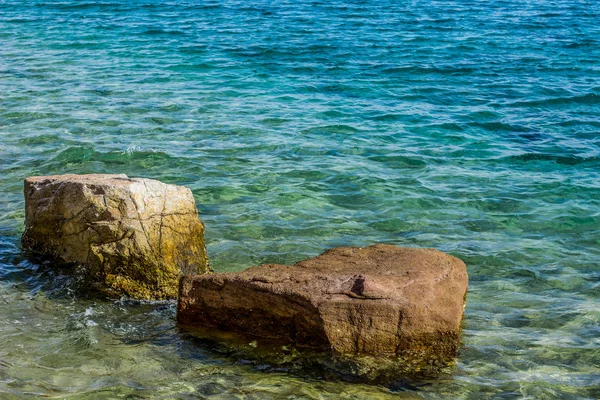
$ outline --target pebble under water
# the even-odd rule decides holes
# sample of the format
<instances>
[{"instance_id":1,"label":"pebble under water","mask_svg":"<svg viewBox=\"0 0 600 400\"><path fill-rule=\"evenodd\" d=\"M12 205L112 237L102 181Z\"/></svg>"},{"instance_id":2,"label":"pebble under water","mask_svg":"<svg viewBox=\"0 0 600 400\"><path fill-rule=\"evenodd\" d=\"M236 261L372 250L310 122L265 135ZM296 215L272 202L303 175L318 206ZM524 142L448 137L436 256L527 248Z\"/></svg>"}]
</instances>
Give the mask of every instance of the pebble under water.
<instances>
[{"instance_id":1,"label":"pebble under water","mask_svg":"<svg viewBox=\"0 0 600 400\"><path fill-rule=\"evenodd\" d=\"M600 10L599 1L504 0L312 1L171 0L34 1L0 0L0 399L50 398L287 399L461 398L595 399L600 397ZM441 249L466 261L470 278L461 350L456 364L436 378L411 381L387 387L324 379L309 371L292 371L247 362L176 329L173 304L109 300L79 289L77 279L63 270L27 261L18 248L24 220L23 177L67 173L123 173L191 187L205 226L209 254L215 271L238 271L263 262L292 263L340 245L362 246L378 242Z\"/></svg>"}]
</instances>

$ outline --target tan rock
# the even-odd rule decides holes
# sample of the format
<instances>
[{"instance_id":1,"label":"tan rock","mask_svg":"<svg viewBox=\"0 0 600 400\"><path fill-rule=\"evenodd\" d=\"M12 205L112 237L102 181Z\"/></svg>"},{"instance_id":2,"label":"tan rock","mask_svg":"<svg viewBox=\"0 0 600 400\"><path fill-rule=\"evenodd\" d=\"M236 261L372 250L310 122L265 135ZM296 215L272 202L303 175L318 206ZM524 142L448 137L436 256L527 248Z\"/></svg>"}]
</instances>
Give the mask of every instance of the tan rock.
<instances>
[{"instance_id":1,"label":"tan rock","mask_svg":"<svg viewBox=\"0 0 600 400\"><path fill-rule=\"evenodd\" d=\"M166 184L150 179L132 178L122 175L69 175L30 177L25 180L26 226L21 240L24 249L61 262L83 266L86 273L100 286L135 298L148 299L174 298L177 294L178 280L182 274L201 274L209 270L204 240L204 226L199 219L193 195L188 188Z\"/></svg>"},{"instance_id":2,"label":"tan rock","mask_svg":"<svg viewBox=\"0 0 600 400\"><path fill-rule=\"evenodd\" d=\"M400 248L395 246L379 244L363 248L336 248L292 266L269 264L253 267L243 272L196 276L184 276L181 281L177 315L178 323L184 327L228 331L251 337L281 340L299 347L318 349L345 355L400 356L413 360L450 359L456 355L468 283L466 267L461 260L433 249Z\"/></svg>"}]
</instances>

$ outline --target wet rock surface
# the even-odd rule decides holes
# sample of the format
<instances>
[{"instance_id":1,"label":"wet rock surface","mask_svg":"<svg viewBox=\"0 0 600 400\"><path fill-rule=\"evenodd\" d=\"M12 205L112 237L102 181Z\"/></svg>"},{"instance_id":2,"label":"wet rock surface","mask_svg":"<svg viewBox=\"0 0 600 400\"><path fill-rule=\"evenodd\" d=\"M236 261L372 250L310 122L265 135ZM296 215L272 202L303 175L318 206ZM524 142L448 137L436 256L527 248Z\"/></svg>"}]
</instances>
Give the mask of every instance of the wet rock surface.
<instances>
[{"instance_id":1,"label":"wet rock surface","mask_svg":"<svg viewBox=\"0 0 600 400\"><path fill-rule=\"evenodd\" d=\"M239 273L229 273L198 276L185 276L181 279L177 318L182 327L192 330L231 332L239 336L277 341L300 349L323 351L339 355L395 358L407 361L416 368L424 363L452 360L458 351L460 329L468 283L466 267L461 260L433 249L402 248L390 245L379 244L363 248L337 248L291 266L268 264L258 266Z\"/></svg>"},{"instance_id":2,"label":"wet rock surface","mask_svg":"<svg viewBox=\"0 0 600 400\"><path fill-rule=\"evenodd\" d=\"M25 180L26 225L22 240L23 249L34 255L60 262L83 267L84 272L96 286L119 294L141 299L176 298L179 278L183 274L199 274L207 272L209 268L204 239L204 225L199 219L193 195L188 188L166 184L155 180L139 178L129 178L125 175L113 175L91 174L30 177Z\"/></svg>"}]
</instances>

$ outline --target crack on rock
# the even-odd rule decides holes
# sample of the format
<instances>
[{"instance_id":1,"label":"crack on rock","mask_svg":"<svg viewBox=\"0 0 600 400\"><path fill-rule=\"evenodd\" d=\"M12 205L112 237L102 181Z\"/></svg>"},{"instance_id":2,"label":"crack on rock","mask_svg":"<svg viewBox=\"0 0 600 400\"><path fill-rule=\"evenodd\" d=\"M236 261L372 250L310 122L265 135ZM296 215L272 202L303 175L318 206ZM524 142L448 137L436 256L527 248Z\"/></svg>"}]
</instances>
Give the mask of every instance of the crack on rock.
<instances>
[{"instance_id":1,"label":"crack on rock","mask_svg":"<svg viewBox=\"0 0 600 400\"><path fill-rule=\"evenodd\" d=\"M141 179L141 180L145 188L147 194L148 194L152 197L153 197L153 193L149 190L147 186L146 179L142 178Z\"/></svg>"},{"instance_id":2,"label":"crack on rock","mask_svg":"<svg viewBox=\"0 0 600 400\"><path fill-rule=\"evenodd\" d=\"M197 216L190 212L174 212L165 214L164 212L160 214L153 214L145 218L140 219L143 221L146 221L155 218L159 217L172 216L188 216L190 215L198 217Z\"/></svg>"},{"instance_id":3,"label":"crack on rock","mask_svg":"<svg viewBox=\"0 0 600 400\"><path fill-rule=\"evenodd\" d=\"M107 244L115 243L124 240L129 234L129 237L133 236L134 232L133 230L125 230L125 231L121 236L116 239L110 240L106 240L104 239L102 234L95 229L97 228L93 225L95 224L90 224L88 228L94 231L98 236L98 242L94 243L93 244L97 246L101 246Z\"/></svg>"},{"instance_id":4,"label":"crack on rock","mask_svg":"<svg viewBox=\"0 0 600 400\"><path fill-rule=\"evenodd\" d=\"M82 230L72 233L67 234L63 234L62 237L68 237L77 235L81 234L85 232L89 229L91 228L91 224L90 224L86 222L86 226ZM96 230L95 232L97 233Z\"/></svg>"},{"instance_id":5,"label":"crack on rock","mask_svg":"<svg viewBox=\"0 0 600 400\"><path fill-rule=\"evenodd\" d=\"M79 217L86 211L94 207L95 206L94 204L90 204L82 209L74 215L68 218L62 219L61 222L64 223L71 221Z\"/></svg>"},{"instance_id":6,"label":"crack on rock","mask_svg":"<svg viewBox=\"0 0 600 400\"><path fill-rule=\"evenodd\" d=\"M269 284L276 283L266 278L260 277L252 277L250 280L250 282L257 282ZM278 283L291 279L288 279L290 278L278 281L276 282Z\"/></svg>"},{"instance_id":7,"label":"crack on rock","mask_svg":"<svg viewBox=\"0 0 600 400\"><path fill-rule=\"evenodd\" d=\"M137 219L139 222L145 238L148 245L150 249L152 249L152 245L150 241L150 239L141 218L140 211L136 201L135 200L132 193L128 192L129 197L131 200L135 208L137 215ZM155 251L153 252L155 256L156 257L158 256L157 255Z\"/></svg>"},{"instance_id":8,"label":"crack on rock","mask_svg":"<svg viewBox=\"0 0 600 400\"><path fill-rule=\"evenodd\" d=\"M402 333L402 324L404 319L404 315L402 311L400 311L398 315L398 320L396 333L395 335L398 340L397 345L396 343L395 353L398 354L400 350L401 345Z\"/></svg>"},{"instance_id":9,"label":"crack on rock","mask_svg":"<svg viewBox=\"0 0 600 400\"><path fill-rule=\"evenodd\" d=\"M184 236L189 234L189 231L181 231L176 229L172 226L167 224L164 224L164 227L168 229L174 233Z\"/></svg>"},{"instance_id":10,"label":"crack on rock","mask_svg":"<svg viewBox=\"0 0 600 400\"><path fill-rule=\"evenodd\" d=\"M94 225L92 224L90 224L87 228L87 229L91 229L93 231L98 235L98 239L101 239L102 236L101 235L96 229Z\"/></svg>"},{"instance_id":11,"label":"crack on rock","mask_svg":"<svg viewBox=\"0 0 600 400\"><path fill-rule=\"evenodd\" d=\"M380 300L391 299L391 297L376 296L368 295L362 294L364 295L358 295L355 293L351 291L346 291L342 292L338 292L332 293L330 294L344 295L351 298L355 299L370 300Z\"/></svg>"},{"instance_id":12,"label":"crack on rock","mask_svg":"<svg viewBox=\"0 0 600 400\"><path fill-rule=\"evenodd\" d=\"M159 237L159 259L162 260L162 243L163 225L164 213L166 208L167 192L167 187L164 188L163 199L163 203L161 212L160 216Z\"/></svg>"},{"instance_id":13,"label":"crack on rock","mask_svg":"<svg viewBox=\"0 0 600 400\"><path fill-rule=\"evenodd\" d=\"M108 241L104 241L100 244L103 245L107 244L116 243L122 241L125 239L128 239L132 237L133 236L135 232L132 230L126 230L121 237L118 238L113 240Z\"/></svg>"}]
</instances>

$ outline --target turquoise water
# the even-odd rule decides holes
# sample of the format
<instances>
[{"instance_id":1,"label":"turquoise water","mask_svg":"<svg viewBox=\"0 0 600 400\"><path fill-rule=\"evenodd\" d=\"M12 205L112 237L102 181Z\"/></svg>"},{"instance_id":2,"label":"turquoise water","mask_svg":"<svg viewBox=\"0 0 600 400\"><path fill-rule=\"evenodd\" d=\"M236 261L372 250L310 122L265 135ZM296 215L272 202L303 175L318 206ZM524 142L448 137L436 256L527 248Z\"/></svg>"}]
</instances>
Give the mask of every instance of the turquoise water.
<instances>
[{"instance_id":1,"label":"turquoise water","mask_svg":"<svg viewBox=\"0 0 600 400\"><path fill-rule=\"evenodd\" d=\"M0 393L0 398L165 398L254 399L489 398L572 399L600 398L600 3L594 1L506 0L320 1L33 1L0 0ZM365 245L377 242L438 248L464 259L471 275L462 346L456 366L439 378L389 388L323 380L308 373L281 371L247 364L189 336L175 328L173 304L114 302L81 292L67 274L25 261L18 248L24 217L22 178L31 175L92 172L130 174L188 186L193 190L206 230L209 255L215 271L237 271L262 262L291 263L339 245Z\"/></svg>"}]
</instances>

